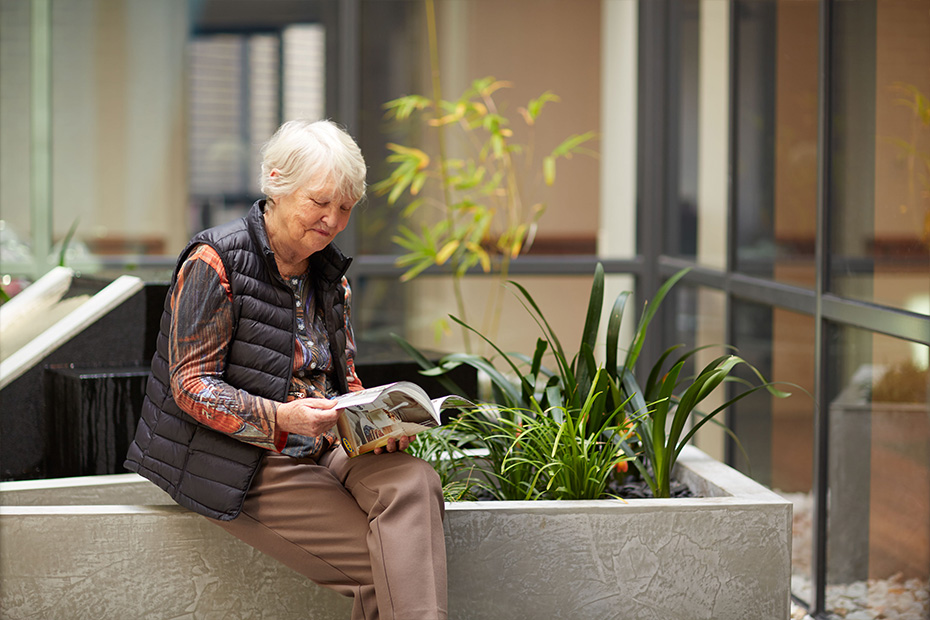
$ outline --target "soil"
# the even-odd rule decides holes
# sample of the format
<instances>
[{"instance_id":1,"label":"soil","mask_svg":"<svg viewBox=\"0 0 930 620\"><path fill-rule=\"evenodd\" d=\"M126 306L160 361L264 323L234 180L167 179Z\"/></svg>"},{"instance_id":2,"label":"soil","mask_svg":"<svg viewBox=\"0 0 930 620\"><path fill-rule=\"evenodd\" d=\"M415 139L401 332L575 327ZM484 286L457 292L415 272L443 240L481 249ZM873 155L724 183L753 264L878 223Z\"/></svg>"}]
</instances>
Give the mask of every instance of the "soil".
<instances>
[{"instance_id":1,"label":"soil","mask_svg":"<svg viewBox=\"0 0 930 620\"><path fill-rule=\"evenodd\" d=\"M621 484L610 485L610 492L625 499L640 499L653 498L654 496L648 484L640 478L629 477ZM686 485L677 480L672 479L670 483L670 498L683 498L694 497L694 495Z\"/></svg>"},{"instance_id":2,"label":"soil","mask_svg":"<svg viewBox=\"0 0 930 620\"><path fill-rule=\"evenodd\" d=\"M626 499L646 499L655 498L649 486L639 475L629 474L622 481L616 480L611 481L608 485L606 498L619 497ZM670 485L670 498L686 498L695 496L685 484L673 478ZM479 490L474 499L481 501L493 501L493 498Z\"/></svg>"}]
</instances>

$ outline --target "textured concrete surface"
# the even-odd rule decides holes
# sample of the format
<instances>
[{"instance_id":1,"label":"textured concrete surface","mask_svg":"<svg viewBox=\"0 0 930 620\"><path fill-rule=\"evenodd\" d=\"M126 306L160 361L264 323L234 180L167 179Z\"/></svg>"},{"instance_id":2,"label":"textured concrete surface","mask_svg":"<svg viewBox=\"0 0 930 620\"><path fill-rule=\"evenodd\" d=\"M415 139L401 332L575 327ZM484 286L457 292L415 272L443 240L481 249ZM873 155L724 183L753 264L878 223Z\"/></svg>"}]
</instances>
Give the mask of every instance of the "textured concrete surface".
<instances>
[{"instance_id":1,"label":"textured concrete surface","mask_svg":"<svg viewBox=\"0 0 930 620\"><path fill-rule=\"evenodd\" d=\"M679 478L708 497L691 499L572 502L528 502L462 503L448 506L446 524L450 569L450 608L457 613L452 617L481 619L508 618L678 620L785 620L790 614L791 503L732 469L714 461L696 449L685 452Z\"/></svg>"},{"instance_id":2,"label":"textured concrete surface","mask_svg":"<svg viewBox=\"0 0 930 620\"><path fill-rule=\"evenodd\" d=\"M204 618L245 619L307 618L341 620L348 618L351 601L308 582L303 577L234 538L201 517L174 506L157 507L91 506L66 512L57 507L27 507L10 514L5 506L0 515L0 617L7 619L187 619Z\"/></svg>"},{"instance_id":3,"label":"textured concrete surface","mask_svg":"<svg viewBox=\"0 0 930 620\"><path fill-rule=\"evenodd\" d=\"M791 503L695 450L687 450L679 477L712 497L692 499L573 502L494 502L450 504L447 509L446 538L449 557L450 613L451 619L634 619L783 620L789 616ZM204 520L176 506L150 484L126 475L108 485L94 485L95 478L73 481L70 489L32 491L19 483L0 484L0 618L314 618L348 618L350 601L312 584ZM149 501L162 505L126 506L120 498ZM69 493L83 504L75 507L61 505Z\"/></svg>"}]
</instances>

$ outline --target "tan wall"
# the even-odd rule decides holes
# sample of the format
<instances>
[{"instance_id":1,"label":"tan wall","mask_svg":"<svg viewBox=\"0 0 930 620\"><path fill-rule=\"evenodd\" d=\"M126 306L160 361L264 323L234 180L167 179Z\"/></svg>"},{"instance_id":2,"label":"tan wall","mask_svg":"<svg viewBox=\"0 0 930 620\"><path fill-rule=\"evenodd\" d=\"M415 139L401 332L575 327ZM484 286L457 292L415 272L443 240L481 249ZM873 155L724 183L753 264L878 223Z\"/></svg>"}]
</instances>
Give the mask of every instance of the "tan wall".
<instances>
[{"instance_id":1,"label":"tan wall","mask_svg":"<svg viewBox=\"0 0 930 620\"><path fill-rule=\"evenodd\" d=\"M775 226L776 238L780 240L802 240L810 243L811 255L816 232L817 185L818 19L819 4L812 0L783 0L778 3L777 19L776 68L776 103Z\"/></svg>"},{"instance_id":2,"label":"tan wall","mask_svg":"<svg viewBox=\"0 0 930 620\"><path fill-rule=\"evenodd\" d=\"M930 152L930 127L917 121L912 111L899 103L899 99L909 97L895 87L900 83L915 85L925 98L930 97L930 2L909 0L884 0L877 5L876 108L875 179L876 198L875 213L875 237L913 237L923 231L924 222L930 208L930 180L927 168L923 168L923 180L919 179L920 162L906 156L897 141L907 142L926 153Z\"/></svg>"},{"instance_id":3,"label":"tan wall","mask_svg":"<svg viewBox=\"0 0 930 620\"><path fill-rule=\"evenodd\" d=\"M444 75L450 78L444 86L446 93L458 93L474 79L490 75L515 83L506 93L511 112L549 89L561 98L561 102L548 104L539 122L536 139L539 151L550 150L569 135L600 130L600 0L575 0L568 2L553 0L471 0L466 3L440 3L439 10L456 11L456 19L442 22L446 29L441 35L452 40L463 49L442 48L444 54L457 60L459 66L451 67L445 62ZM558 164L556 185L543 195L549 208L540 223L540 235L561 237L596 236L599 198L597 159L577 157ZM513 125L518 142L522 126L521 120ZM449 32L450 26L458 30L453 38ZM540 178L531 181L541 187Z\"/></svg>"},{"instance_id":4,"label":"tan wall","mask_svg":"<svg viewBox=\"0 0 930 620\"><path fill-rule=\"evenodd\" d=\"M535 139L538 152L549 151L569 135L600 130L600 0L557 1L551 0L469 0L468 2L437 2L443 96L449 98L460 95L474 79L491 76L514 83L495 100L507 106L517 143L526 142L523 120L515 110L550 89L562 100L547 104L540 119ZM535 200L544 200L548 207L539 225L538 238L558 240L589 239L593 253L598 227L599 163L596 158L575 156L571 161L559 161L555 186L547 191L540 176L527 175L522 180ZM532 292L568 349L577 349L593 273L587 276L543 278L521 276L517 279ZM488 326L505 349L531 353L540 331L510 293L506 291L498 329L485 319L487 300L500 289L497 279L475 276L464 283L468 321L476 327ZM465 343L457 327L437 345L433 337L434 322L450 314L459 315L449 281L421 277L405 287L416 314L409 319L411 339L421 346L460 351Z\"/></svg>"},{"instance_id":5,"label":"tan wall","mask_svg":"<svg viewBox=\"0 0 930 620\"><path fill-rule=\"evenodd\" d=\"M97 147L93 157L81 158L81 151L88 144L64 140L60 147L68 168L56 176L56 234L67 230L73 195L66 190L75 176L86 174L95 181L94 191L82 198L81 236L92 240L130 240L149 237L161 242L167 254L178 252L187 239L186 211L187 187L184 81L184 50L187 34L187 5L180 0L152 3L128 3L124 0L96 0L90 55L92 91L80 93L89 99L81 117L64 105L58 114L70 120L60 125L87 123L94 127L90 143Z\"/></svg>"}]
</instances>

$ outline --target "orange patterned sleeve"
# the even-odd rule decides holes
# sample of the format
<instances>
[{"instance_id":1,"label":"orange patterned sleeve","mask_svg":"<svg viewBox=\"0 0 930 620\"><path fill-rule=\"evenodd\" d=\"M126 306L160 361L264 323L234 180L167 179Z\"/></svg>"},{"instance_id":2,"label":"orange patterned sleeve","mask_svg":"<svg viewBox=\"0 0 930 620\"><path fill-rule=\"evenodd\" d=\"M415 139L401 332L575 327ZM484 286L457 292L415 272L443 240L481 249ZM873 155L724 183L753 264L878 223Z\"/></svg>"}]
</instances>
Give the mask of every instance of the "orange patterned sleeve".
<instances>
[{"instance_id":1,"label":"orange patterned sleeve","mask_svg":"<svg viewBox=\"0 0 930 620\"><path fill-rule=\"evenodd\" d=\"M234 328L232 293L223 265L216 251L204 244L194 249L182 266L171 298L172 322L169 337L169 357L170 383L174 399L180 408L205 425L249 443L271 450L281 451L288 435L278 431L275 424L277 403L230 386L224 379L225 361Z\"/></svg>"}]
</instances>

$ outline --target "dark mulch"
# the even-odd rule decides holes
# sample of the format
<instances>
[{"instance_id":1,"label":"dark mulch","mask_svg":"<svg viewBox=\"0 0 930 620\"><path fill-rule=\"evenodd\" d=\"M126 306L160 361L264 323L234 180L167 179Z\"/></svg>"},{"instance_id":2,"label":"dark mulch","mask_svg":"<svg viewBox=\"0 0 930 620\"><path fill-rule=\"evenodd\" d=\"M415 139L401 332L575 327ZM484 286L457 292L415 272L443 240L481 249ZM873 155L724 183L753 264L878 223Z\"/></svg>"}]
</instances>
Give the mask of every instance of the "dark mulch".
<instances>
[{"instance_id":1,"label":"dark mulch","mask_svg":"<svg viewBox=\"0 0 930 620\"><path fill-rule=\"evenodd\" d=\"M647 483L636 473L627 474L622 480L614 480L609 483L607 491L607 498L616 496L626 499L646 499L654 497ZM695 496L685 484L675 479L671 479L670 498L687 498ZM473 489L474 496L470 498L479 501L496 501L482 489Z\"/></svg>"},{"instance_id":2,"label":"dark mulch","mask_svg":"<svg viewBox=\"0 0 930 620\"><path fill-rule=\"evenodd\" d=\"M654 496L647 483L638 477L629 476L621 483L615 482L609 486L609 492L625 499L638 499L653 498ZM683 498L694 497L694 495L686 485L677 480L672 479L670 485L670 497L675 498Z\"/></svg>"}]
</instances>

